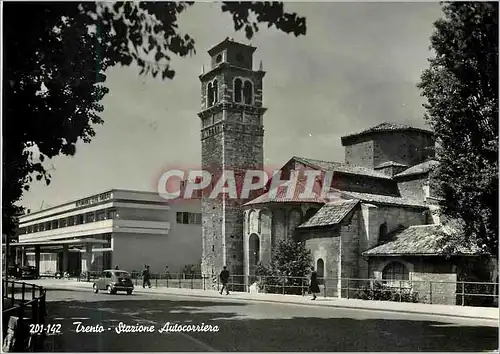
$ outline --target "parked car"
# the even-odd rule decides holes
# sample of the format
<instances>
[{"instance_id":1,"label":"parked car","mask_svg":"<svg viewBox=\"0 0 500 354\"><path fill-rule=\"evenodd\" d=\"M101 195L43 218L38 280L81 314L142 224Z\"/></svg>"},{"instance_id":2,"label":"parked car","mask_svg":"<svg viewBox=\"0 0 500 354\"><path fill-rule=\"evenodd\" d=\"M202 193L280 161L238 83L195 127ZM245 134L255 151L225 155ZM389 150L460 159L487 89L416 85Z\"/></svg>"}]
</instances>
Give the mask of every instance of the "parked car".
<instances>
[{"instance_id":1,"label":"parked car","mask_svg":"<svg viewBox=\"0 0 500 354\"><path fill-rule=\"evenodd\" d=\"M8 268L8 275L10 276L17 277L18 275L18 267L15 265L9 265Z\"/></svg>"},{"instance_id":2,"label":"parked car","mask_svg":"<svg viewBox=\"0 0 500 354\"><path fill-rule=\"evenodd\" d=\"M100 276L93 284L93 292L98 294L99 290L106 290L110 294L115 294L119 291L123 291L130 295L132 294L134 287L131 276L127 271L114 269L116 270L104 270Z\"/></svg>"},{"instance_id":3,"label":"parked car","mask_svg":"<svg viewBox=\"0 0 500 354\"><path fill-rule=\"evenodd\" d=\"M35 267L33 266L24 266L26 267L22 267L20 273L18 277L21 279L35 279L39 278L38 274Z\"/></svg>"}]
</instances>

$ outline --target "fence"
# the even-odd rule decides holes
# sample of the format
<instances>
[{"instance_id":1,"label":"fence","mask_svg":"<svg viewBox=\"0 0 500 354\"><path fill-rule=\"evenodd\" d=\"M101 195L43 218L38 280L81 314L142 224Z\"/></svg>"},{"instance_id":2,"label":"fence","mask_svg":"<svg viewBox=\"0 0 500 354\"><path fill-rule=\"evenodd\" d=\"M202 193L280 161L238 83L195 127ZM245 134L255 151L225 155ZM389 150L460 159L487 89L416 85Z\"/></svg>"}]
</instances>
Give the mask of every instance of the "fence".
<instances>
[{"instance_id":1,"label":"fence","mask_svg":"<svg viewBox=\"0 0 500 354\"><path fill-rule=\"evenodd\" d=\"M321 295L325 297L347 298L371 300L407 302L412 302L469 306L498 306L498 283L450 281L393 280L347 278L319 278ZM304 277L270 276L253 276L231 275L228 284L228 291L245 292L254 291L264 293L271 293L287 295L304 295L308 293L308 279ZM207 290L214 289L221 290L219 275L210 275L178 273L170 274L151 274L150 282L152 287L163 287ZM100 276L100 272L92 272L78 277L79 281L93 281ZM144 286L141 273L132 271L131 276L136 286Z\"/></svg>"},{"instance_id":2,"label":"fence","mask_svg":"<svg viewBox=\"0 0 500 354\"><path fill-rule=\"evenodd\" d=\"M23 352L30 351L42 351L45 338L46 304L46 292L43 287L22 282L14 281L2 280L3 300L3 351L19 351Z\"/></svg>"}]
</instances>

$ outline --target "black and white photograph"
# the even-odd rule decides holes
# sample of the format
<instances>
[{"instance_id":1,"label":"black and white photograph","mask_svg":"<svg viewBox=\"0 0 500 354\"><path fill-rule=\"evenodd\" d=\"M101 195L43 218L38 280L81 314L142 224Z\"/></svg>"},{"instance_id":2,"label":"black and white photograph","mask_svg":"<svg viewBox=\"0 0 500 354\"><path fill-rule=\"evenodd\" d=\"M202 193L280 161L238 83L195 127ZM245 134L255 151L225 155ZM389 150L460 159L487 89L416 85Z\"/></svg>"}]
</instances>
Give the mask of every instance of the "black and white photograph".
<instances>
[{"instance_id":1,"label":"black and white photograph","mask_svg":"<svg viewBox=\"0 0 500 354\"><path fill-rule=\"evenodd\" d=\"M499 351L498 148L498 2L310 2L186 2L2 1L1 6L2 125L2 352L492 352Z\"/></svg>"}]
</instances>

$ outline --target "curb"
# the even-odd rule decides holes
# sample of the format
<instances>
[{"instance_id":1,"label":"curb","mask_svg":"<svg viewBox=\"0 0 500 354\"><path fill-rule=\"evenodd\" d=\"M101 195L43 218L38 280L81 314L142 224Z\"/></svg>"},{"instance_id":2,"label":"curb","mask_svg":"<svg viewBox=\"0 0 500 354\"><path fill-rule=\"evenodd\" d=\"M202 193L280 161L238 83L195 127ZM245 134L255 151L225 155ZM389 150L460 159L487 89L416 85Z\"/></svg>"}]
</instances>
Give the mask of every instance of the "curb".
<instances>
[{"instance_id":1,"label":"curb","mask_svg":"<svg viewBox=\"0 0 500 354\"><path fill-rule=\"evenodd\" d=\"M278 300L271 299L239 298L232 298L232 300L248 301L266 303L278 303L282 305L289 305L313 307L327 307L343 309L347 309L376 312L407 313L432 316L456 318L475 320L482 320L498 322L498 318L470 316L464 315L458 315L446 314L431 312L427 312L416 310L383 309L377 308L371 308L356 306L349 306L331 303L317 304L309 304L298 302L285 302ZM158 292L139 291L135 290L135 293L150 295L170 296L175 295L181 296L202 298L221 299L219 296L207 294L208 295L196 294L186 294ZM60 290L71 290L70 288L62 286L50 286L47 290L53 289ZM91 290L93 287L78 286L73 286L74 289L80 289Z\"/></svg>"}]
</instances>

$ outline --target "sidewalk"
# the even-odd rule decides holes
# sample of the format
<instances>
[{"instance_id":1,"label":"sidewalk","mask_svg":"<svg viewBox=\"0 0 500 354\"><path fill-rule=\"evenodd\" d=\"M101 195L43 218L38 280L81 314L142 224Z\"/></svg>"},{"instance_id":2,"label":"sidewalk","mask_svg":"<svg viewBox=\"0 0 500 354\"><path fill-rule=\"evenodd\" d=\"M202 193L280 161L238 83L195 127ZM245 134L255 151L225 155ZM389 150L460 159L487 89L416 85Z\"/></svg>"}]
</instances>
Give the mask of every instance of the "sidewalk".
<instances>
[{"instance_id":1,"label":"sidewalk","mask_svg":"<svg viewBox=\"0 0 500 354\"><path fill-rule=\"evenodd\" d=\"M343 299L318 297L316 301L311 301L310 296L304 296L237 292L233 292L229 298L233 300L243 300L259 302L274 302L282 304L289 304L307 306L320 306L358 309L376 311L411 313L444 316L458 317L474 319L490 320L498 322L499 316L499 308L473 307L415 303L405 303L385 301L376 301L353 299ZM226 296L221 296L217 291L213 290L191 289L167 287L162 287L147 289L137 286L133 292L143 294L152 293L157 294L190 296L193 297L226 299ZM44 279L31 282L49 289L88 289L90 292L92 288L92 283L82 282L67 280Z\"/></svg>"}]
</instances>

